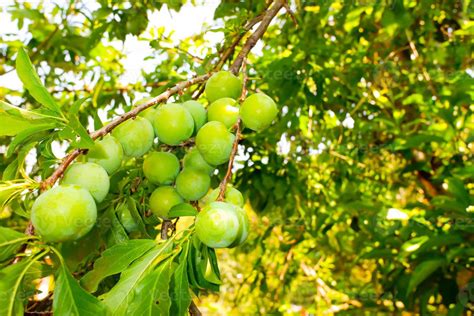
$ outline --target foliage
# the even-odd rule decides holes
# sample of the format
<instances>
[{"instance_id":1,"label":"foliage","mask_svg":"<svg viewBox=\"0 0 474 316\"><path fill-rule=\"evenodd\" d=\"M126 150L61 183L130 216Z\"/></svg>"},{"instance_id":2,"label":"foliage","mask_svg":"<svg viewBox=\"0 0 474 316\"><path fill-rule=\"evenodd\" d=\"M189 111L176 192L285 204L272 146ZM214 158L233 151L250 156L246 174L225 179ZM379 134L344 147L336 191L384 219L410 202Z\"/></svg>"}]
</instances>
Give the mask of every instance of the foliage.
<instances>
[{"instance_id":1,"label":"foliage","mask_svg":"<svg viewBox=\"0 0 474 316\"><path fill-rule=\"evenodd\" d=\"M277 122L262 134L243 130L242 150L237 158L238 169L234 177L235 186L245 194L247 211L252 214L250 235L246 244L234 250L219 251L220 273L215 252L191 237L194 226L178 225L178 235L156 244L158 218L149 215L144 199L154 190L143 178L142 170L131 164L123 167L111 178L111 194L100 206L98 225L82 240L55 246L33 247L32 254L9 266L21 244L37 245L36 238L19 233L25 229L40 180L50 176L59 160L56 151L59 143L68 148L90 148L92 142L87 131L100 129L105 122L129 110L140 96L155 96L192 74L208 73L222 51L242 32L242 25L256 17L267 5L264 1L222 1L214 11L214 24L174 46L171 27L149 27L149 13L166 7L179 12L182 1L99 1L92 8L79 1L70 1L68 5L19 2L2 8L27 35L2 35L0 49L0 74L16 70L25 87L21 91L0 88L0 158L0 203L6 205L0 215L1 293L0 314L21 314L39 279L54 274L57 278L55 293L63 300L51 306L60 315L85 308L98 314L107 307L117 314L183 314L195 294L201 297L200 309L211 314L239 314L363 313L410 311L415 313L461 315L473 307L472 289L474 162L473 78L470 39L472 32L472 4L466 1L289 1L298 25L282 13L265 34L261 53L248 56L248 89L274 96L281 114ZM113 41L121 42L134 36L150 43L153 66L143 70L137 83L122 85L124 54ZM139 229L127 234L116 214L126 202ZM173 217L195 215L186 203L173 209ZM211 32L222 33L225 41L210 46L205 34ZM187 101L199 85L175 99ZM25 163L27 155L36 158L32 167ZM48 252L53 262L43 259Z\"/></svg>"}]
</instances>

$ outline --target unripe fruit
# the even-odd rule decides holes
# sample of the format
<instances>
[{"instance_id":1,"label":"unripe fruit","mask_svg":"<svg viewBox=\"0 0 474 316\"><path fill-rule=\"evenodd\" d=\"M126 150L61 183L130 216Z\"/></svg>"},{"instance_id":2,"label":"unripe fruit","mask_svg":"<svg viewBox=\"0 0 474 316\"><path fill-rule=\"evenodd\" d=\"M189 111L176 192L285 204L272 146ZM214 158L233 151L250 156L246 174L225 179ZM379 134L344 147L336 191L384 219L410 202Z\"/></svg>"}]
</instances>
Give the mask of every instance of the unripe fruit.
<instances>
[{"instance_id":1,"label":"unripe fruit","mask_svg":"<svg viewBox=\"0 0 474 316\"><path fill-rule=\"evenodd\" d=\"M196 137L196 146L204 159L211 165L219 165L228 161L231 153L235 136L229 132L227 128L222 122L213 121L205 124L199 131Z\"/></svg>"},{"instance_id":2,"label":"unripe fruit","mask_svg":"<svg viewBox=\"0 0 474 316\"><path fill-rule=\"evenodd\" d=\"M237 236L234 242L229 246L230 248L235 247L244 243L248 236L249 228L249 222L248 217L244 210L240 207L236 207L236 209L239 219L239 231Z\"/></svg>"},{"instance_id":3,"label":"unripe fruit","mask_svg":"<svg viewBox=\"0 0 474 316\"><path fill-rule=\"evenodd\" d=\"M119 211L118 213L120 221L126 230L126 231L130 233L136 231L138 227L138 226L135 221L135 220L131 214L130 211L126 206L122 206Z\"/></svg>"},{"instance_id":4,"label":"unripe fruit","mask_svg":"<svg viewBox=\"0 0 474 316\"><path fill-rule=\"evenodd\" d=\"M180 104L171 103L169 104L165 104L159 107L156 114L153 126L154 126L156 133L160 142L170 145L177 145L186 140L192 135L194 128L194 121L190 112Z\"/></svg>"},{"instance_id":5,"label":"unripe fruit","mask_svg":"<svg viewBox=\"0 0 474 316\"><path fill-rule=\"evenodd\" d=\"M238 211L236 211L236 207L228 203L220 202L212 202L204 207L198 214L196 217L195 228L196 234L201 241L203 243L210 247L217 248L221 248L228 247L236 241L240 233L240 224Z\"/></svg>"},{"instance_id":6,"label":"unripe fruit","mask_svg":"<svg viewBox=\"0 0 474 316\"><path fill-rule=\"evenodd\" d=\"M175 179L179 172L180 168L179 160L174 154L165 152L153 152L148 154L144 160L143 166L143 170L146 178L151 182L155 184L171 184Z\"/></svg>"},{"instance_id":7,"label":"unripe fruit","mask_svg":"<svg viewBox=\"0 0 474 316\"><path fill-rule=\"evenodd\" d=\"M238 190L230 186L229 185L226 189L224 197L224 201L239 207L243 207L244 203L244 199L242 193ZM202 204L207 204L216 201L220 192L220 188L218 187L206 195L201 201Z\"/></svg>"},{"instance_id":8,"label":"unripe fruit","mask_svg":"<svg viewBox=\"0 0 474 316\"><path fill-rule=\"evenodd\" d=\"M208 99L212 102L216 101L217 99L229 97L230 98L236 99L240 97L242 90L242 83L240 79L231 73L227 71L219 71L211 76L207 82L205 88L205 92Z\"/></svg>"},{"instance_id":9,"label":"unripe fruit","mask_svg":"<svg viewBox=\"0 0 474 316\"><path fill-rule=\"evenodd\" d=\"M96 141L94 146L88 151L87 157L87 161L101 165L107 172L109 174L113 173L120 167L123 157L123 150L122 146L118 140L114 137L110 135L106 135L102 140Z\"/></svg>"},{"instance_id":10,"label":"unripe fruit","mask_svg":"<svg viewBox=\"0 0 474 316\"><path fill-rule=\"evenodd\" d=\"M112 135L116 137L121 144L123 148L125 155L132 157L137 157L141 156L151 149L153 144L154 136L154 132L153 127L149 121L139 116L134 119L128 120L123 123L113 130Z\"/></svg>"},{"instance_id":11,"label":"unripe fruit","mask_svg":"<svg viewBox=\"0 0 474 316\"><path fill-rule=\"evenodd\" d=\"M185 169L176 177L176 189L183 198L187 200L194 201L199 199L205 195L209 189L211 180L208 174L194 169Z\"/></svg>"},{"instance_id":12,"label":"unripe fruit","mask_svg":"<svg viewBox=\"0 0 474 316\"><path fill-rule=\"evenodd\" d=\"M276 118L278 111L277 107L275 103L270 97L263 93L255 93L246 98L242 104L240 108L240 115L243 122L245 126L255 131L260 131L270 126L273 120Z\"/></svg>"},{"instance_id":13,"label":"unripe fruit","mask_svg":"<svg viewBox=\"0 0 474 316\"><path fill-rule=\"evenodd\" d=\"M143 117L148 120L152 125L157 112L157 111L155 107L153 106L144 110L138 114L139 116ZM145 104L149 102L154 98L152 97L148 97L144 98L139 100L140 101L135 102L134 107L137 107Z\"/></svg>"},{"instance_id":14,"label":"unripe fruit","mask_svg":"<svg viewBox=\"0 0 474 316\"><path fill-rule=\"evenodd\" d=\"M200 153L197 148L192 148L191 150L186 153L183 159L183 167L187 169L194 169L200 171L201 171L207 174L211 174L214 172L215 168L206 162Z\"/></svg>"},{"instance_id":15,"label":"unripe fruit","mask_svg":"<svg viewBox=\"0 0 474 316\"><path fill-rule=\"evenodd\" d=\"M195 125L194 131L196 132L206 123L207 119L207 114L205 109L203 105L199 102L192 100L183 103L182 105L189 111L193 118Z\"/></svg>"},{"instance_id":16,"label":"unripe fruit","mask_svg":"<svg viewBox=\"0 0 474 316\"><path fill-rule=\"evenodd\" d=\"M215 101L209 106L208 111L208 121L218 121L223 123L228 128L232 127L238 120L239 112L239 108L235 100L230 98L222 98Z\"/></svg>"},{"instance_id":17,"label":"unripe fruit","mask_svg":"<svg viewBox=\"0 0 474 316\"><path fill-rule=\"evenodd\" d=\"M97 218L97 209L94 200L89 192L85 189L76 185L60 185L40 195L34 203L31 212L31 220L37 233L43 237L45 241L56 242L61 242L79 239L88 233L95 223Z\"/></svg>"},{"instance_id":18,"label":"unripe fruit","mask_svg":"<svg viewBox=\"0 0 474 316\"><path fill-rule=\"evenodd\" d=\"M167 219L168 213L170 209L174 206L183 202L182 198L174 188L170 186L162 186L164 187L159 187L153 191L149 202L151 211L156 215L162 218Z\"/></svg>"},{"instance_id":19,"label":"unripe fruit","mask_svg":"<svg viewBox=\"0 0 474 316\"><path fill-rule=\"evenodd\" d=\"M70 166L67 170L62 181L62 184L68 184L77 185L82 187L90 192L90 193L97 203L99 203L103 201L109 191L110 181L107 173L105 169L101 166L95 163L88 162L86 163L75 163Z\"/></svg>"}]
</instances>

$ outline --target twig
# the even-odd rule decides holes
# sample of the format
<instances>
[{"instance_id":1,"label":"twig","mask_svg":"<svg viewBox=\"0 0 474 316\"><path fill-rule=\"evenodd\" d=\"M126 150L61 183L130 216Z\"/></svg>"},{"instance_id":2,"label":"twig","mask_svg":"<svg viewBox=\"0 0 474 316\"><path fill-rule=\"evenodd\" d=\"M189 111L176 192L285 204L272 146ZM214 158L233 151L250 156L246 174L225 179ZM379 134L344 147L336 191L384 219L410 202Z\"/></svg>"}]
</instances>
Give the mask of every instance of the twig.
<instances>
[{"instance_id":1,"label":"twig","mask_svg":"<svg viewBox=\"0 0 474 316\"><path fill-rule=\"evenodd\" d=\"M270 8L266 12L262 19L260 24L254 33L249 37L239 53L237 57L231 66L230 71L234 74L238 73L245 57L247 56L251 49L255 46L258 41L263 35L267 29L272 20L284 5L284 0L276 0Z\"/></svg>"},{"instance_id":2,"label":"twig","mask_svg":"<svg viewBox=\"0 0 474 316\"><path fill-rule=\"evenodd\" d=\"M296 18L295 14L291 9L287 1L285 0L283 4L283 5L287 12L290 16L292 20L296 27L297 25L298 27L298 22Z\"/></svg>"}]
</instances>

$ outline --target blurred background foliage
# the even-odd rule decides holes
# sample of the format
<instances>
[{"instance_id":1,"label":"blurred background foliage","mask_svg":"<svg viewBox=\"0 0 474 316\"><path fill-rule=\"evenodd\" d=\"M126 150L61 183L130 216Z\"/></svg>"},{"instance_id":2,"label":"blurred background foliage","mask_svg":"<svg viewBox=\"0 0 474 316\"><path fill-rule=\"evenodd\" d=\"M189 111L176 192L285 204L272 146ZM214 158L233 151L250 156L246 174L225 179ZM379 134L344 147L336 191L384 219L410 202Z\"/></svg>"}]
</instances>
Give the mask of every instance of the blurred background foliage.
<instances>
[{"instance_id":1,"label":"blurred background foliage","mask_svg":"<svg viewBox=\"0 0 474 316\"><path fill-rule=\"evenodd\" d=\"M239 249L218 251L224 281L220 293L210 293L198 303L202 311L210 315L293 314L380 314L408 312L426 314L462 315L474 307L474 205L474 137L472 43L474 27L472 1L405 0L383 1L296 1L289 2L295 21L283 11L248 60L249 90L265 92L276 99L282 111L278 121L264 133L245 133L233 183L245 194L252 225L249 241ZM188 2L175 0L153 1L15 1L1 5L2 25L15 25L17 32L2 32L0 40L0 80L9 80L19 47L25 46L42 79L65 111L79 98L90 97L92 101L80 107L79 120L91 130L101 127L107 120L130 109L134 101L144 96L154 96L181 80L210 71L222 48L240 34L243 25L257 16L269 4L263 1ZM25 147L11 157L0 156L0 172L4 179L10 177L7 167L16 159L21 165L28 154L38 163L27 171L32 177L47 177L58 160L57 147L65 149L60 135L40 135L35 151ZM153 12L168 11L177 16L184 6L208 7L215 19L193 35L176 42L173 38L174 25L152 26ZM124 80L125 40L138 40L147 43L146 67L139 63L137 80ZM2 211L0 225L21 228L26 225L22 202L14 202ZM26 108L34 108L36 103L21 87L0 87L0 98ZM0 151L4 152L11 138L0 139ZM209 40L209 34L217 34L219 41ZM189 99L192 93L186 93L177 100Z\"/></svg>"}]
</instances>

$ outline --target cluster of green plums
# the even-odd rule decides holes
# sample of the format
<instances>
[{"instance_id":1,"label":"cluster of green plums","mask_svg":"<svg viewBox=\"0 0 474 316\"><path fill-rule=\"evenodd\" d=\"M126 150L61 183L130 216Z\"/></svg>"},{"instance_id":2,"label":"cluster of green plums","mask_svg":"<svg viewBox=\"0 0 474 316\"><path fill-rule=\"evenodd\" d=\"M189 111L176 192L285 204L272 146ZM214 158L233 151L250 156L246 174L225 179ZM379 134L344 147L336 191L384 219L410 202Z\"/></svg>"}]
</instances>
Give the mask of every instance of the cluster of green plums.
<instances>
[{"instance_id":1,"label":"cluster of green plums","mask_svg":"<svg viewBox=\"0 0 474 316\"><path fill-rule=\"evenodd\" d=\"M169 103L146 109L138 116L119 125L112 133L97 141L87 154L87 162L78 162L71 165L66 171L60 184L40 195L32 206L31 219L36 230L46 241L59 242L78 239L90 231L97 219L97 203L103 202L109 191L110 182L109 176L117 171L125 158L139 158L144 156L142 169L145 178L156 187L149 198L148 203L151 211L160 218L169 220L169 213L172 208L182 203L196 201L202 208L196 217L195 228L198 238L205 244L211 247L233 247L245 241L248 233L248 218L243 208L244 202L242 194L232 186L226 189L223 201L217 201L219 194L219 187L211 191L211 177L218 166L225 163L229 160L235 139L233 128L240 117L245 127L255 131L260 131L268 127L276 117L278 111L275 102L262 92L249 95L240 105L238 100L242 92L242 83L240 79L229 72L221 71L211 76L205 87L205 92L210 104L206 108L199 102ZM162 151L150 151L157 137L160 145L177 146L195 136L195 147L188 149L181 160L172 152ZM129 211L124 207L120 212L119 217L125 228L130 232L135 226Z\"/></svg>"}]
</instances>

